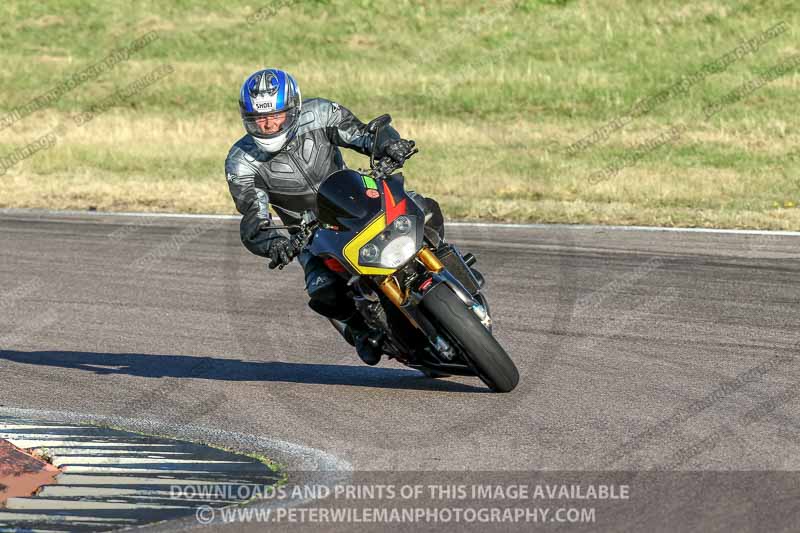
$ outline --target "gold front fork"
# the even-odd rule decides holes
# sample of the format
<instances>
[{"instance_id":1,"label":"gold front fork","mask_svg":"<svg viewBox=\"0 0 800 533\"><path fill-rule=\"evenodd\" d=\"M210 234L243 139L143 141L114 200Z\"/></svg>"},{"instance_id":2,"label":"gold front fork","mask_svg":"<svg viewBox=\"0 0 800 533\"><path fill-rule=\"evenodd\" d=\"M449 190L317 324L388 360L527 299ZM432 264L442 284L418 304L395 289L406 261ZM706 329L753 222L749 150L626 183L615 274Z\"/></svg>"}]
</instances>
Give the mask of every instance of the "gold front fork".
<instances>
[{"instance_id":1,"label":"gold front fork","mask_svg":"<svg viewBox=\"0 0 800 533\"><path fill-rule=\"evenodd\" d=\"M436 256L431 250L424 246L420 251L417 256L424 265L432 272L437 273L441 271L444 267L440 260Z\"/></svg>"},{"instance_id":2,"label":"gold front fork","mask_svg":"<svg viewBox=\"0 0 800 533\"><path fill-rule=\"evenodd\" d=\"M393 276L387 276L384 281L380 284L380 288L389 299L400 309L405 300L405 296L402 291L399 285Z\"/></svg>"}]
</instances>

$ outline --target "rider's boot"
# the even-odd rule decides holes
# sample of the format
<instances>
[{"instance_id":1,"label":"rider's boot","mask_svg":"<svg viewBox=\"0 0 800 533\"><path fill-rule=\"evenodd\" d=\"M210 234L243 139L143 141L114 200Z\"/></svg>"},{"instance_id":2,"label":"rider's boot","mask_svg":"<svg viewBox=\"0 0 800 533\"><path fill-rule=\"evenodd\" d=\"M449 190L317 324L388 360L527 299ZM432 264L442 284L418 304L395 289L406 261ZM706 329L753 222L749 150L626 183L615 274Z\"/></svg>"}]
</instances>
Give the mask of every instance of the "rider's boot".
<instances>
[{"instance_id":1,"label":"rider's boot","mask_svg":"<svg viewBox=\"0 0 800 533\"><path fill-rule=\"evenodd\" d=\"M346 340L350 341L355 347L359 356L365 364L373 366L380 362L382 355L380 348L380 338L369 328L360 312L356 312L353 316L343 322L347 327L345 334Z\"/></svg>"}]
</instances>

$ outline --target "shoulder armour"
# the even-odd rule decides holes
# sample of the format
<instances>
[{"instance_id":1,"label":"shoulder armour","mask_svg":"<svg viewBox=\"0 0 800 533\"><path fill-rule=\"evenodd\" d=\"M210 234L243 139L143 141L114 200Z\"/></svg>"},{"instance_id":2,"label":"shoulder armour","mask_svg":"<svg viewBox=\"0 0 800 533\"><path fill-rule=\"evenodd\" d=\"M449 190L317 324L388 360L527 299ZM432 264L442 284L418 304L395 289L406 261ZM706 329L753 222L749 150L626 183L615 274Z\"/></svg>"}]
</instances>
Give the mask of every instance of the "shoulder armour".
<instances>
[{"instance_id":1,"label":"shoulder armour","mask_svg":"<svg viewBox=\"0 0 800 533\"><path fill-rule=\"evenodd\" d=\"M255 158L258 154L258 150L255 144L248 136L244 136L232 146L226 158L225 167L226 177L229 182L242 177L251 177L256 174L259 161Z\"/></svg>"},{"instance_id":2,"label":"shoulder armour","mask_svg":"<svg viewBox=\"0 0 800 533\"><path fill-rule=\"evenodd\" d=\"M313 98L303 102L298 132L300 134L326 127L333 105L339 105L322 98Z\"/></svg>"}]
</instances>

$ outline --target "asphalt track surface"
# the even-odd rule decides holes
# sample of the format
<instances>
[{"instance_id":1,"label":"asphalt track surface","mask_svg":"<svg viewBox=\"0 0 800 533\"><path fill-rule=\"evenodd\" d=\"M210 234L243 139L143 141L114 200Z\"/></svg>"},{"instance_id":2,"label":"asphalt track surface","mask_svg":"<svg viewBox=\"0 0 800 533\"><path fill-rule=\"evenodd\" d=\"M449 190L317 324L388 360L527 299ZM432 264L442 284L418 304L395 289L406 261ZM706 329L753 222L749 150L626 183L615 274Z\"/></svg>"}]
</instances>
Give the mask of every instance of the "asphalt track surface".
<instances>
[{"instance_id":1,"label":"asphalt track surface","mask_svg":"<svg viewBox=\"0 0 800 533\"><path fill-rule=\"evenodd\" d=\"M361 471L593 471L665 469L719 471L800 470L800 343L800 240L797 236L623 231L598 228L450 227L447 238L475 254L486 277L496 335L520 368L521 384L511 395L492 394L475 378L432 380L394 363L365 367L332 328L306 306L301 268L294 263L282 271L270 271L239 244L237 222L225 220L2 214L0 220L0 407L75 413L80 416L148 420L174 436L187 427L206 428L208 441L242 450L253 440L268 438L321 450Z\"/></svg>"}]
</instances>

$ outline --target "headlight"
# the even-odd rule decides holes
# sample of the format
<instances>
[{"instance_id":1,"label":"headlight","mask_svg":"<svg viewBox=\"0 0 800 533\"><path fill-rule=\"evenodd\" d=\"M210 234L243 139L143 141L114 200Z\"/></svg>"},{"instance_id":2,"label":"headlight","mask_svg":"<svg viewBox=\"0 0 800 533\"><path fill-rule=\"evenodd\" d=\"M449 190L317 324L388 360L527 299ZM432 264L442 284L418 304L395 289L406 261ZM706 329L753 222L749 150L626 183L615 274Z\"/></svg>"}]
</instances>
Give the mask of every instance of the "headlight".
<instances>
[{"instance_id":1,"label":"headlight","mask_svg":"<svg viewBox=\"0 0 800 533\"><path fill-rule=\"evenodd\" d=\"M380 251L378 247L374 244L368 243L360 249L360 256L362 261L366 263L371 263L376 261L380 255Z\"/></svg>"},{"instance_id":2,"label":"headlight","mask_svg":"<svg viewBox=\"0 0 800 533\"><path fill-rule=\"evenodd\" d=\"M401 234L406 234L411 230L412 224L409 218L405 216L399 216L394 222L393 224L396 231Z\"/></svg>"},{"instance_id":3,"label":"headlight","mask_svg":"<svg viewBox=\"0 0 800 533\"><path fill-rule=\"evenodd\" d=\"M413 257L417 250L415 240L409 236L403 236L395 239L386 245L381 254L381 264L390 268L394 268L403 264ZM361 251L369 245L368 243Z\"/></svg>"},{"instance_id":4,"label":"headlight","mask_svg":"<svg viewBox=\"0 0 800 533\"><path fill-rule=\"evenodd\" d=\"M376 226L371 234L372 238L359 247L357 262L361 267L370 267L382 269L396 269L408 263L419 250L422 245L422 237L421 232L422 215L399 215L391 223L379 228L380 219L376 219Z\"/></svg>"}]
</instances>

